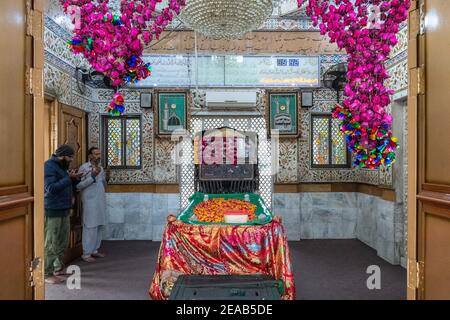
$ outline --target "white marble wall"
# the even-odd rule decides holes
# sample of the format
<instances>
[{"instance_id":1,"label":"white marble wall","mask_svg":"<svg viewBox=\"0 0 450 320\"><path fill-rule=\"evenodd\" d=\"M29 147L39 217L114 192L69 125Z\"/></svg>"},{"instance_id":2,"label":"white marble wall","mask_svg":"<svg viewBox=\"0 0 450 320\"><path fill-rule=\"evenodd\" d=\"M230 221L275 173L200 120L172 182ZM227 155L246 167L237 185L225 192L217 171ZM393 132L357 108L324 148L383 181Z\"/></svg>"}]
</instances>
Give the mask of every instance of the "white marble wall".
<instances>
[{"instance_id":1,"label":"white marble wall","mask_svg":"<svg viewBox=\"0 0 450 320\"><path fill-rule=\"evenodd\" d=\"M384 259L394 264L399 264L401 251L400 248L403 242L403 234L397 231L398 225L396 214L398 214L395 203L365 194L358 194L358 204L360 209L357 221L356 237L371 247L377 250L377 254Z\"/></svg>"},{"instance_id":2,"label":"white marble wall","mask_svg":"<svg viewBox=\"0 0 450 320\"><path fill-rule=\"evenodd\" d=\"M357 193L277 193L273 195L274 201L273 213L282 217L288 240L313 239L350 239L355 238L355 232L356 224L359 208L357 208Z\"/></svg>"},{"instance_id":3,"label":"white marble wall","mask_svg":"<svg viewBox=\"0 0 450 320\"><path fill-rule=\"evenodd\" d=\"M179 212L180 198L179 194L128 193L107 193L107 219L108 223L106 230L105 239L112 240L149 240L160 241L166 224L166 219L169 213L177 214Z\"/></svg>"},{"instance_id":4,"label":"white marble wall","mask_svg":"<svg viewBox=\"0 0 450 320\"><path fill-rule=\"evenodd\" d=\"M374 196L360 193L326 193L316 192L318 193L277 193L273 195L273 213L282 217L284 227L289 241L304 239L350 239L357 238L376 250L378 255L393 264L399 264L404 242L404 234L403 230L404 220L401 206Z\"/></svg>"},{"instance_id":5,"label":"white marble wall","mask_svg":"<svg viewBox=\"0 0 450 320\"><path fill-rule=\"evenodd\" d=\"M350 239L357 238L376 250L378 255L393 264L399 264L404 244L404 217L401 205L367 194L346 192L342 193L315 192L313 193L274 193L273 198L273 214L282 217L285 230L289 241L297 241L303 239ZM160 241L166 224L166 219L169 214L177 214L180 209L180 194L127 193L107 193L107 224L105 238L109 240L149 240Z\"/></svg>"}]
</instances>

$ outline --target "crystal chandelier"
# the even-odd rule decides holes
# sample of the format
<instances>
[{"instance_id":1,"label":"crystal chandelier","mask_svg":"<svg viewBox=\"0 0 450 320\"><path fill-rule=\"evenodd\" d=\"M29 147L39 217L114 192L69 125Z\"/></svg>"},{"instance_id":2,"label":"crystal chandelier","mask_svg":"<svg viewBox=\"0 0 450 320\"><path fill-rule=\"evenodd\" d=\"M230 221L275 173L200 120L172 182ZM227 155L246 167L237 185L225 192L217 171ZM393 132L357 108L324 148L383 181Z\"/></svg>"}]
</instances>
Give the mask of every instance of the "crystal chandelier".
<instances>
[{"instance_id":1,"label":"crystal chandelier","mask_svg":"<svg viewBox=\"0 0 450 320\"><path fill-rule=\"evenodd\" d=\"M273 0L187 0L186 5L182 11L179 18L187 25L196 31L206 36L216 38L235 38L249 31L256 29L261 26L264 22L271 14L273 10Z\"/></svg>"}]
</instances>

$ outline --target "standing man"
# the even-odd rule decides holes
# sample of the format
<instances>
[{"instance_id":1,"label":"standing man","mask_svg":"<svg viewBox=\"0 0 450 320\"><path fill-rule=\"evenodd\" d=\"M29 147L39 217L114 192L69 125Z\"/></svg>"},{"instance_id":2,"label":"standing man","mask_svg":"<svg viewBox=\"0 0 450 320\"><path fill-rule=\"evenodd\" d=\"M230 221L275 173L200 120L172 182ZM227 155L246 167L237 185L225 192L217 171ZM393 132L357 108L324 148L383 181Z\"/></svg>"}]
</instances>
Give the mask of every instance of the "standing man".
<instances>
[{"instance_id":1,"label":"standing man","mask_svg":"<svg viewBox=\"0 0 450 320\"><path fill-rule=\"evenodd\" d=\"M45 218L45 282L49 284L61 283L64 279L57 276L57 272L62 272L63 266L63 257L69 242L70 224L70 210L72 206L73 186L73 180L77 180L80 176L75 170L68 171L70 163L72 162L74 155L74 149L68 145L61 145L55 152L50 159L45 162L44 171L44 196Z\"/></svg>"},{"instance_id":2,"label":"standing man","mask_svg":"<svg viewBox=\"0 0 450 320\"><path fill-rule=\"evenodd\" d=\"M79 170L82 174L81 182L77 185L77 189L81 192L83 229L82 240L83 252L82 259L87 262L94 262L97 258L101 258L106 255L98 252L101 244L103 230L106 223L106 202L105 189L107 182L107 177L103 169L100 164L101 154L100 150L96 147L91 147L88 152L89 161L81 166Z\"/></svg>"}]
</instances>

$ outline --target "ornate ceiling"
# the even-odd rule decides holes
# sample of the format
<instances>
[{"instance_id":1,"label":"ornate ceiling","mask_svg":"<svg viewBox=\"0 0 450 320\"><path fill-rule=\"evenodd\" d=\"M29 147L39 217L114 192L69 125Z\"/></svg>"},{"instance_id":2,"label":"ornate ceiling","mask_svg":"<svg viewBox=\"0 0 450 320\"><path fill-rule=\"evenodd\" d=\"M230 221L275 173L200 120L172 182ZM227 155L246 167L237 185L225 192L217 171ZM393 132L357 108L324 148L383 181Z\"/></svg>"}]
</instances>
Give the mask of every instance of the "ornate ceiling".
<instances>
[{"instance_id":1,"label":"ornate ceiling","mask_svg":"<svg viewBox=\"0 0 450 320\"><path fill-rule=\"evenodd\" d=\"M277 31L281 30L290 31L295 31L302 30L305 25L309 25L309 19L302 8L300 11L297 7L297 0L273 0L274 4L274 9L271 17L257 30L262 31ZM46 15L59 24L68 30L72 30L72 25L69 18L63 13L62 7L59 2L59 0L45 0L46 4ZM174 19L174 21L168 26L167 30L171 30L175 29L180 30L189 30L178 19ZM110 6L113 12L119 12L120 8L120 0L110 0ZM163 0L157 7L161 8L167 5L167 0Z\"/></svg>"}]
</instances>

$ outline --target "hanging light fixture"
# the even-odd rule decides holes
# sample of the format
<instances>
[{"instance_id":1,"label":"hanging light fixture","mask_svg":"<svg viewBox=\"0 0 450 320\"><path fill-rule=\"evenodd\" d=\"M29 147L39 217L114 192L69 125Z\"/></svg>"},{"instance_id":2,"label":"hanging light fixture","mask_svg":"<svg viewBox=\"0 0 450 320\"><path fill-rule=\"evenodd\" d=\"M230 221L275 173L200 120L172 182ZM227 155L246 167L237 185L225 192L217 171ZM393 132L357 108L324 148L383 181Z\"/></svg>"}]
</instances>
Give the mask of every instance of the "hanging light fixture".
<instances>
[{"instance_id":1,"label":"hanging light fixture","mask_svg":"<svg viewBox=\"0 0 450 320\"><path fill-rule=\"evenodd\" d=\"M188 0L179 17L185 24L194 30L206 36L214 38L235 38L247 32L251 31L260 27L271 14L273 10L273 0Z\"/></svg>"}]
</instances>

